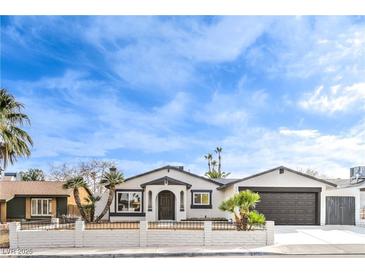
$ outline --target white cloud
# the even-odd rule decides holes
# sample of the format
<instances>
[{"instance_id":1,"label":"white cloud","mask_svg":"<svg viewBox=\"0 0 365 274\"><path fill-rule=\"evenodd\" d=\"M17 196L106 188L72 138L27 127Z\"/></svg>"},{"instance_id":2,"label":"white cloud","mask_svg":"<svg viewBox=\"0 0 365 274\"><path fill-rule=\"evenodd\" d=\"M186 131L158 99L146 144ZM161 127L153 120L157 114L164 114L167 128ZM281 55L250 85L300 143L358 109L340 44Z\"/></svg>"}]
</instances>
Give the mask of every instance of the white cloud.
<instances>
[{"instance_id":1,"label":"white cloud","mask_svg":"<svg viewBox=\"0 0 365 274\"><path fill-rule=\"evenodd\" d=\"M355 111L357 107L360 110L364 110L365 94L365 82L363 83L356 83L349 86L334 85L327 89L323 86L318 87L314 92L306 96L299 102L299 106L305 109L310 110L314 110L320 112L331 114L336 112L347 111Z\"/></svg>"},{"instance_id":2,"label":"white cloud","mask_svg":"<svg viewBox=\"0 0 365 274\"><path fill-rule=\"evenodd\" d=\"M243 92L233 93L228 93L224 94L216 91L212 95L209 101L202 105L199 109L195 110L195 119L201 122L212 125L219 126L225 126L229 124L237 126L241 126L247 122L248 115L245 107L246 103L246 96Z\"/></svg>"},{"instance_id":3,"label":"white cloud","mask_svg":"<svg viewBox=\"0 0 365 274\"><path fill-rule=\"evenodd\" d=\"M120 96L120 91L108 85L102 81L89 81L86 75L71 71L67 71L62 77L44 78L34 82L18 82L13 84L13 90L21 95L17 98L26 104L26 111L30 116L32 123L30 131L35 143L33 154L33 158L65 156L82 157L103 157L111 150L124 148L140 150L146 153L153 152L161 152L179 149L197 142L192 135L188 137L180 134L175 131L183 121L183 119L188 112L186 109L190 103L189 95L179 91L173 98L161 100L162 102L148 109L143 106L133 104ZM91 97L90 90L100 90L100 93L93 92Z\"/></svg>"},{"instance_id":4,"label":"white cloud","mask_svg":"<svg viewBox=\"0 0 365 274\"><path fill-rule=\"evenodd\" d=\"M309 129L299 130L294 130L286 128L280 128L279 131L279 133L285 136L295 136L303 138L311 138L319 136L319 134L318 130Z\"/></svg>"},{"instance_id":5,"label":"white cloud","mask_svg":"<svg viewBox=\"0 0 365 274\"><path fill-rule=\"evenodd\" d=\"M363 154L365 156L365 123L363 120L360 124L348 131L339 132L337 135L324 134L315 129L295 130L287 128L280 128L276 131L263 128L253 127L238 131L225 138L222 144L225 151L223 155L224 170L232 172L232 177L237 177L249 175L253 173L278 166L283 165L293 168L312 168L332 178L348 178L350 167L364 164Z\"/></svg>"},{"instance_id":6,"label":"white cloud","mask_svg":"<svg viewBox=\"0 0 365 274\"><path fill-rule=\"evenodd\" d=\"M272 20L271 18L234 17L217 17L209 23L198 17L177 18L171 19L155 17L100 17L89 21L87 30L84 34L86 39L100 50L114 72L123 79L134 86L149 87L152 93L155 87L169 90L174 87L183 87L202 80L200 74L196 71L200 64L207 62L213 62L217 63L234 61L252 44L260 37Z\"/></svg>"}]
</instances>

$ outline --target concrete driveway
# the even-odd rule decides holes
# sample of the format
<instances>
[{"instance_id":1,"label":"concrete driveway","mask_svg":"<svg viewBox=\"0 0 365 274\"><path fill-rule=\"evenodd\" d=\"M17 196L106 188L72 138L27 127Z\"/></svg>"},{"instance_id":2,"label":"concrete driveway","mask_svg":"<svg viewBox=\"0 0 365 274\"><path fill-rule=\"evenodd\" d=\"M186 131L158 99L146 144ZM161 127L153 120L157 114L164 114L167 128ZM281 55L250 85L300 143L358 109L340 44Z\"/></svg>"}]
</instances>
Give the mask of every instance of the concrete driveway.
<instances>
[{"instance_id":1,"label":"concrete driveway","mask_svg":"<svg viewBox=\"0 0 365 274\"><path fill-rule=\"evenodd\" d=\"M285 255L358 255L365 256L365 227L347 226L275 226L275 245L265 247L257 249L258 251L269 252Z\"/></svg>"},{"instance_id":2,"label":"concrete driveway","mask_svg":"<svg viewBox=\"0 0 365 274\"><path fill-rule=\"evenodd\" d=\"M365 244L365 227L349 226L275 226L275 245L285 245L308 244Z\"/></svg>"}]
</instances>

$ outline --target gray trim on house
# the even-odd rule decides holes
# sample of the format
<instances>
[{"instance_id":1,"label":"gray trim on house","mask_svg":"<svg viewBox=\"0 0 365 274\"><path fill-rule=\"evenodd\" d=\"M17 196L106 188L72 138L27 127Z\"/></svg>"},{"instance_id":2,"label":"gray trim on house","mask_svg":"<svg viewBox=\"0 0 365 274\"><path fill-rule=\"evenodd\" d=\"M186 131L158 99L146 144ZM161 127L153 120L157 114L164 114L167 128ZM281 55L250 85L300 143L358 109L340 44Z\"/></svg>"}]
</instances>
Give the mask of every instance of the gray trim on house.
<instances>
[{"instance_id":1,"label":"gray trim on house","mask_svg":"<svg viewBox=\"0 0 365 274\"><path fill-rule=\"evenodd\" d=\"M162 170L166 169L170 170L169 169L177 171L191 176L197 178L204 180L208 182L213 183L217 185L222 186L223 184L205 177L186 171L178 167L174 166L167 165L153 170L130 177L126 179L125 178L125 182L140 177Z\"/></svg>"},{"instance_id":2,"label":"gray trim on house","mask_svg":"<svg viewBox=\"0 0 365 274\"><path fill-rule=\"evenodd\" d=\"M168 176L164 176L164 177L153 180L142 184L139 186L143 188L148 185L164 185L167 180L168 185L184 185L188 188L186 189L190 189L192 185L185 182L183 182L179 180L174 179Z\"/></svg>"},{"instance_id":3,"label":"gray trim on house","mask_svg":"<svg viewBox=\"0 0 365 274\"><path fill-rule=\"evenodd\" d=\"M296 174L302 176L312 179L331 186L336 187L337 187L337 185L326 180L318 178L315 177L298 171L293 170L284 166L280 166L278 167L261 172L247 177L230 182L219 187L216 189L223 189L236 183L242 182L250 179L253 178L278 170L282 169Z\"/></svg>"}]
</instances>

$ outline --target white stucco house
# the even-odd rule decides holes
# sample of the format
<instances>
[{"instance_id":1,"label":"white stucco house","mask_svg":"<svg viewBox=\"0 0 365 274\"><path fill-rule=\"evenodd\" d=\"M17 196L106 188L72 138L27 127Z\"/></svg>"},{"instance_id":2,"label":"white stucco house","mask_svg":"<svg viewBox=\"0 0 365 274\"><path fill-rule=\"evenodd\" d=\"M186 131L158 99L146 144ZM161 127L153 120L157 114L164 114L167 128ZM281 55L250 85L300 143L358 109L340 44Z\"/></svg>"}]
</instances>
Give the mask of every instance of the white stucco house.
<instances>
[{"instance_id":1,"label":"white stucco house","mask_svg":"<svg viewBox=\"0 0 365 274\"><path fill-rule=\"evenodd\" d=\"M346 181L326 180L314 177L282 166L268 170L241 179L220 179L214 180L186 171L183 167L171 166L165 166L126 179L124 184L118 185L115 191L113 201L108 213L104 218L111 221L144 220L152 221L169 220L176 221L199 218L231 218L230 214L222 211L218 208L221 202L242 190L249 189L258 192L261 196L261 201L257 206L257 210L265 215L267 220L271 220L280 225L317 225L334 224L353 225L361 223L360 212L361 208L365 206L365 192L361 192L364 183L350 184L350 180ZM97 212L105 204L106 194L97 206Z\"/></svg>"}]
</instances>

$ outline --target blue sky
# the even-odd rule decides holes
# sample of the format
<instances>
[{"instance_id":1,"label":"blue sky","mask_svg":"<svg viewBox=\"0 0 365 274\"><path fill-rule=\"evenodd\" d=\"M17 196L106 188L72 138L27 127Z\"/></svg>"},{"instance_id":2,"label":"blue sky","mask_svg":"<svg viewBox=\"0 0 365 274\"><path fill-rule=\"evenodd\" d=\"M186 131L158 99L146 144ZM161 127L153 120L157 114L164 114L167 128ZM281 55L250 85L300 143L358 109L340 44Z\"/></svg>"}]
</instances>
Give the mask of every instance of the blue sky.
<instances>
[{"instance_id":1,"label":"blue sky","mask_svg":"<svg viewBox=\"0 0 365 274\"><path fill-rule=\"evenodd\" d=\"M35 142L31 158L19 160L9 171L39 167L47 170L51 164L72 163L93 158L115 160L127 176L166 164L179 164L196 173L203 174L207 166L202 156L219 145L223 147L223 168L235 178L281 165L286 165L292 168L312 168L332 177L349 177L349 167L364 164L365 146L365 22L364 17L257 17L247 16L225 17L110 17L28 17L1 17L1 87L6 88L26 105L26 112L32 120L32 126L28 129Z\"/></svg>"}]
</instances>

